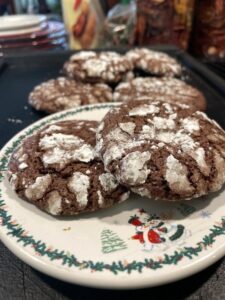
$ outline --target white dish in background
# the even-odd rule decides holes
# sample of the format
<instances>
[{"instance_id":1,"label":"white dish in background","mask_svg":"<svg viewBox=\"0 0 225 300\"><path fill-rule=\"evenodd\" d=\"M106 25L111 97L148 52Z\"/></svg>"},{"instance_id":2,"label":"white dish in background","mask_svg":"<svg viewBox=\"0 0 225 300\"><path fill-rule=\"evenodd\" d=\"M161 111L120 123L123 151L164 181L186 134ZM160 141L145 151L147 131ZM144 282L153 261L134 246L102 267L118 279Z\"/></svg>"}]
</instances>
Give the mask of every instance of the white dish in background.
<instances>
[{"instance_id":1,"label":"white dish in background","mask_svg":"<svg viewBox=\"0 0 225 300\"><path fill-rule=\"evenodd\" d=\"M1 16L0 19L0 32L23 29L28 28L37 27L43 22L47 20L46 16L42 15L11 15L9 16Z\"/></svg>"},{"instance_id":2,"label":"white dish in background","mask_svg":"<svg viewBox=\"0 0 225 300\"><path fill-rule=\"evenodd\" d=\"M18 134L2 149L0 157L0 167L3 172L0 178L0 237L4 244L17 256L25 262L40 271L56 278L73 283L94 287L109 288L124 288L129 289L154 286L167 283L184 278L202 270L221 258L225 253L225 190L194 201L172 202L166 202L154 201L134 195L128 200L111 208L97 212L80 215L73 217L53 217L39 210L33 205L22 200L11 190L5 173L10 156L21 141L46 124L66 119L101 120L110 107L117 104L102 104L85 106L51 115L33 124ZM154 239L159 235L161 242L156 243ZM153 225L160 225L157 230L152 228Z\"/></svg>"},{"instance_id":3,"label":"white dish in background","mask_svg":"<svg viewBox=\"0 0 225 300\"><path fill-rule=\"evenodd\" d=\"M25 29L14 30L10 31L0 31L0 38L9 37L13 37L17 36L18 37L22 35L35 33L40 31L43 30L48 27L48 23L43 22L40 26L38 26L34 27Z\"/></svg>"},{"instance_id":4,"label":"white dish in background","mask_svg":"<svg viewBox=\"0 0 225 300\"><path fill-rule=\"evenodd\" d=\"M20 30L8 32L9 31L4 32L0 32L0 42L5 42L9 41L10 42L14 40L29 39L41 38L45 36L56 34L63 31L66 32L65 29L64 24L60 22L56 21L49 21L41 24L41 26L35 27L32 29Z\"/></svg>"}]
</instances>

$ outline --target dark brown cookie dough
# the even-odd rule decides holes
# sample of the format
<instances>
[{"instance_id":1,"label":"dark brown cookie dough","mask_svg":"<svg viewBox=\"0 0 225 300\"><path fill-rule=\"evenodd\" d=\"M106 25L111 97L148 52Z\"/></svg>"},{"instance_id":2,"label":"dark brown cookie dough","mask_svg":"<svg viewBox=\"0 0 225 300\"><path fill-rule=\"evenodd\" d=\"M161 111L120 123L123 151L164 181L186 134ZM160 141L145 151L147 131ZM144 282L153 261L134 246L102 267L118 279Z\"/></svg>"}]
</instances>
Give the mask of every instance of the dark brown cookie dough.
<instances>
[{"instance_id":1,"label":"dark brown cookie dough","mask_svg":"<svg viewBox=\"0 0 225 300\"><path fill-rule=\"evenodd\" d=\"M99 53L91 51L81 51L71 56L69 60L65 63L63 69L66 76L83 82L98 83L108 83L113 84L118 82L122 80L126 75L126 74L132 70L132 64L126 57L119 54L115 52L99 52Z\"/></svg>"},{"instance_id":2,"label":"dark brown cookie dough","mask_svg":"<svg viewBox=\"0 0 225 300\"><path fill-rule=\"evenodd\" d=\"M103 160L106 169L112 173L120 183L125 185L138 194L155 199L170 200L181 200L199 197L220 189L225 181L225 133L215 121L209 119L204 113L200 112L191 113L188 109L172 104L160 102L152 102L139 100L127 102L110 110L100 124L97 135L97 148Z\"/></svg>"},{"instance_id":3,"label":"dark brown cookie dough","mask_svg":"<svg viewBox=\"0 0 225 300\"><path fill-rule=\"evenodd\" d=\"M199 110L204 111L206 108L206 100L203 94L197 89L193 87L178 79L172 78L165 78L139 77L125 83L120 83L116 88L114 92L113 97L114 101L124 102L125 101L142 99L148 97L152 101L161 101L178 104L184 104L188 105L192 108L193 112Z\"/></svg>"},{"instance_id":4,"label":"dark brown cookie dough","mask_svg":"<svg viewBox=\"0 0 225 300\"><path fill-rule=\"evenodd\" d=\"M166 54L162 52L153 51L146 48L137 48L127 52L126 56L133 64L134 68L144 71L147 73L158 76L172 77L177 76L181 76L182 68L181 70L181 65L173 58Z\"/></svg>"},{"instance_id":5,"label":"dark brown cookie dough","mask_svg":"<svg viewBox=\"0 0 225 300\"><path fill-rule=\"evenodd\" d=\"M75 215L84 212L88 212L111 206L116 203L120 202L127 199L129 194L126 188L118 184L117 180L109 173L104 170L103 164L96 154L95 150L97 121L76 121L70 120L49 125L32 136L26 139L17 151L13 154L9 164L9 180L11 185L14 189L18 196L32 203L41 209L53 215Z\"/></svg>"},{"instance_id":6,"label":"dark brown cookie dough","mask_svg":"<svg viewBox=\"0 0 225 300\"><path fill-rule=\"evenodd\" d=\"M42 83L34 88L29 97L29 102L35 109L47 112L48 113L52 113L75 107L82 105L91 104L97 103L108 102L112 101L112 90L108 85L104 84L86 84L62 77L58 77L60 78L50 80Z\"/></svg>"}]
</instances>

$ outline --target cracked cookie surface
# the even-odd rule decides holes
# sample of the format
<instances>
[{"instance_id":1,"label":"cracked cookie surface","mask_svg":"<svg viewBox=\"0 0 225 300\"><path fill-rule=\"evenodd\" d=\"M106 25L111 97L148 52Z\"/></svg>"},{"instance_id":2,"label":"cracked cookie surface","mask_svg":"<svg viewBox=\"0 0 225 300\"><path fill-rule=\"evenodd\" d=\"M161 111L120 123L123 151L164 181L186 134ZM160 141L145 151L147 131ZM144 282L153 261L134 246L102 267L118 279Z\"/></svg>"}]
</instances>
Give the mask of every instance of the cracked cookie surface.
<instances>
[{"instance_id":1,"label":"cracked cookie surface","mask_svg":"<svg viewBox=\"0 0 225 300\"><path fill-rule=\"evenodd\" d=\"M76 121L70 120L51 124L25 140L20 147L12 156L9 165L8 177L11 185L20 198L22 198L32 203L41 209L53 215L75 215L80 213L93 211L112 206L114 204L126 200L129 194L126 188L118 184L118 181L109 173L104 170L103 164L100 160L95 151L97 122L93 121Z\"/></svg>"},{"instance_id":2,"label":"cracked cookie surface","mask_svg":"<svg viewBox=\"0 0 225 300\"><path fill-rule=\"evenodd\" d=\"M42 83L34 88L29 97L29 102L35 109L47 112L48 113L52 113L76 107L83 105L99 103L108 102L112 101L112 90L108 85L104 84L85 84L69 79L62 77L58 77L60 78L50 80Z\"/></svg>"},{"instance_id":3,"label":"cracked cookie surface","mask_svg":"<svg viewBox=\"0 0 225 300\"><path fill-rule=\"evenodd\" d=\"M128 82L124 82L119 84L115 89L113 96L114 101L125 102L125 101L147 99L147 98L152 101L161 101L178 104L184 104L189 105L193 112L199 110L204 111L206 108L206 100L203 94L197 89L193 87L178 79L172 78L166 78L138 77Z\"/></svg>"},{"instance_id":4,"label":"cracked cookie surface","mask_svg":"<svg viewBox=\"0 0 225 300\"><path fill-rule=\"evenodd\" d=\"M134 67L135 68L143 71L149 74L160 76L170 77L181 76L182 70L181 65L177 62L178 61L167 54L162 52L153 51L146 48L137 48L131 50L127 52L126 56L132 63Z\"/></svg>"},{"instance_id":5,"label":"cracked cookie surface","mask_svg":"<svg viewBox=\"0 0 225 300\"><path fill-rule=\"evenodd\" d=\"M209 119L204 113L198 112L192 113L185 107L168 103L157 102L141 101L131 101L118 106L108 112L100 124L97 134L97 148L103 160L106 169L112 173L120 183L125 185L135 192L143 196L155 199L170 200L184 200L199 197L220 189L225 181L225 133L215 121Z\"/></svg>"},{"instance_id":6,"label":"cracked cookie surface","mask_svg":"<svg viewBox=\"0 0 225 300\"><path fill-rule=\"evenodd\" d=\"M112 84L117 83L125 78L132 70L132 63L126 57L115 52L109 51L102 52L86 51L83 51L73 54L69 59L64 65L63 69L66 76L83 82L98 83L107 83Z\"/></svg>"}]
</instances>

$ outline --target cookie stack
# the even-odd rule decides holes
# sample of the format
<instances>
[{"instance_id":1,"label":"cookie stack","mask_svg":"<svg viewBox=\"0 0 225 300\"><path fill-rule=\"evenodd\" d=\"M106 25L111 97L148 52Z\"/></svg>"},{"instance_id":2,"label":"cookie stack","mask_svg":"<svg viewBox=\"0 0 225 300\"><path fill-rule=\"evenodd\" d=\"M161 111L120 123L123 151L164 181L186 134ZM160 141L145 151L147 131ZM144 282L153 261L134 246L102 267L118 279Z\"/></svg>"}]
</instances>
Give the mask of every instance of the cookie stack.
<instances>
[{"instance_id":1,"label":"cookie stack","mask_svg":"<svg viewBox=\"0 0 225 300\"><path fill-rule=\"evenodd\" d=\"M25 140L12 156L9 165L9 182L19 196L52 215L74 215L84 212L97 211L128 199L130 191L146 197L146 201L159 200L176 201L197 198L219 190L225 182L225 131L213 120L209 119L205 113L201 112L206 106L204 96L194 88L174 78L139 77L120 84L114 89L113 100L122 102L108 111L102 121L69 120L48 125ZM50 81L35 89L32 95L33 103L36 94L36 106L43 107L38 97L45 103L46 111L53 112L52 107L65 108L62 103L80 103L98 100L99 93L103 103L109 99L109 83L114 84L124 79L131 70L130 64L135 68L142 68L156 75L178 75L179 66L173 67L170 60L161 67L156 67L154 59L165 60L164 55L151 55L151 51L134 50L127 53L125 58L117 54L88 52L76 54L63 66L70 79L62 78Z\"/></svg>"}]
</instances>

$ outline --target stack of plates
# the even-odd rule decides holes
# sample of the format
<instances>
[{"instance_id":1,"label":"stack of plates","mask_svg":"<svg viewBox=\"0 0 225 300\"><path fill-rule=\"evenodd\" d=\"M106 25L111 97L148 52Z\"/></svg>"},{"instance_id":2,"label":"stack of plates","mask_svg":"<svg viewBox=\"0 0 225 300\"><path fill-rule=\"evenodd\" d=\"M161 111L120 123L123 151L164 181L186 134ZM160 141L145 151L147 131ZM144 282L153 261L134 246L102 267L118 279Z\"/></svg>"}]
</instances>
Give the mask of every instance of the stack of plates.
<instances>
[{"instance_id":1,"label":"stack of plates","mask_svg":"<svg viewBox=\"0 0 225 300\"><path fill-rule=\"evenodd\" d=\"M14 15L12 16L6 16L0 17L0 52L9 52L21 50L34 50L60 48L64 48L66 45L66 32L63 23L56 21L51 21L47 20L46 16L40 15Z\"/></svg>"}]
</instances>

